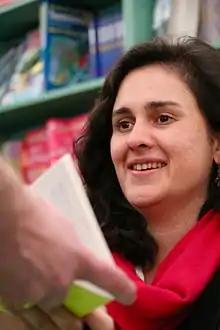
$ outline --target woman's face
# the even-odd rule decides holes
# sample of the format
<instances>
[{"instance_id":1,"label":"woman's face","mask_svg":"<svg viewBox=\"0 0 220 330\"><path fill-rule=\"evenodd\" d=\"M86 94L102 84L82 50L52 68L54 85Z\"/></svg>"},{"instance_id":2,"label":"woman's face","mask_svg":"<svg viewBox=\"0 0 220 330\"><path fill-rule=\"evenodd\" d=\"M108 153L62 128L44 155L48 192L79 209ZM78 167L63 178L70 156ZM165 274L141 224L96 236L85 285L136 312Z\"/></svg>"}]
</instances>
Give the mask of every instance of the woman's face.
<instances>
[{"instance_id":1,"label":"woman's face","mask_svg":"<svg viewBox=\"0 0 220 330\"><path fill-rule=\"evenodd\" d=\"M206 122L198 107L197 102L187 86L175 71L160 65L152 65L137 69L126 76L120 87L114 106L112 117L113 131L111 142L111 155L118 179L125 196L132 205L141 210L146 207L165 201L173 201L177 198L191 198L203 194L205 198L211 168L216 148L216 141L210 137Z\"/></svg>"}]
</instances>

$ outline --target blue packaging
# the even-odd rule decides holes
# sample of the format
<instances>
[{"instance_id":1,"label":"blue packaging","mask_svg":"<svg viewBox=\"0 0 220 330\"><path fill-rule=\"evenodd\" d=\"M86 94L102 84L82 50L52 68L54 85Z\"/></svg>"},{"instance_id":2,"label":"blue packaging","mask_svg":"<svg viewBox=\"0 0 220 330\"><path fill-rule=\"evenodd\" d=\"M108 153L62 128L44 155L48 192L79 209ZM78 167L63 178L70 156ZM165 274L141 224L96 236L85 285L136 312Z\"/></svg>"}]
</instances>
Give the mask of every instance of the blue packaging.
<instances>
[{"instance_id":1,"label":"blue packaging","mask_svg":"<svg viewBox=\"0 0 220 330\"><path fill-rule=\"evenodd\" d=\"M93 17L92 13L88 11L75 9L61 5L62 1L43 0L41 6L40 15L42 50L42 57L44 65L44 86L46 91L68 86L68 85L80 82L85 81L91 78L89 64L89 53L88 30L89 25Z\"/></svg>"},{"instance_id":2,"label":"blue packaging","mask_svg":"<svg viewBox=\"0 0 220 330\"><path fill-rule=\"evenodd\" d=\"M101 75L100 64L100 60L98 46L98 38L97 21L98 21L97 17L95 17L90 21L89 28L89 58L90 72L92 77L95 78L100 77Z\"/></svg>"},{"instance_id":3,"label":"blue packaging","mask_svg":"<svg viewBox=\"0 0 220 330\"><path fill-rule=\"evenodd\" d=\"M122 54L123 52L123 39L124 41L123 32L123 22L122 13L120 9L114 10L113 9L103 13L98 17L97 29L98 31L98 46L100 66L100 75L105 76L109 71L115 62L116 63Z\"/></svg>"}]
</instances>

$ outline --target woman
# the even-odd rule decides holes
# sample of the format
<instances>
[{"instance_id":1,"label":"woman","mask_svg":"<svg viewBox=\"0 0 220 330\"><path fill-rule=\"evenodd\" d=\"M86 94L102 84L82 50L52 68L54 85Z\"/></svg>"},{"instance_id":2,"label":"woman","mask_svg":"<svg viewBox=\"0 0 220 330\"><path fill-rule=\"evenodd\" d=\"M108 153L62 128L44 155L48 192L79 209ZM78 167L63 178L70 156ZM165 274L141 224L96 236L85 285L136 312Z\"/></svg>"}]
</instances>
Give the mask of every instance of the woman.
<instances>
[{"instance_id":1,"label":"woman","mask_svg":"<svg viewBox=\"0 0 220 330\"><path fill-rule=\"evenodd\" d=\"M185 39L173 44L158 40L136 47L125 54L108 76L84 133L76 145L80 170L85 181L87 191L99 222L117 263L135 283L137 288L137 300L130 306L123 306L115 301L107 306L108 314L99 310L85 319L91 330L155 330L192 329L217 330L220 324L220 275L219 271L220 259L220 133L220 57L218 51L196 39Z\"/></svg>"},{"instance_id":2,"label":"woman","mask_svg":"<svg viewBox=\"0 0 220 330\"><path fill-rule=\"evenodd\" d=\"M117 263L136 284L138 291L137 301L131 306L123 306L115 302L108 305L108 312L115 323L115 327L122 330L197 329L217 329L220 324L220 277L219 273L220 259L220 113L220 53L210 46L196 39L187 38L172 44L161 40L157 40L135 47L123 56L107 77L98 100L92 112L86 129L77 146L80 169L94 210ZM111 324L106 329L114 328Z\"/></svg>"}]
</instances>

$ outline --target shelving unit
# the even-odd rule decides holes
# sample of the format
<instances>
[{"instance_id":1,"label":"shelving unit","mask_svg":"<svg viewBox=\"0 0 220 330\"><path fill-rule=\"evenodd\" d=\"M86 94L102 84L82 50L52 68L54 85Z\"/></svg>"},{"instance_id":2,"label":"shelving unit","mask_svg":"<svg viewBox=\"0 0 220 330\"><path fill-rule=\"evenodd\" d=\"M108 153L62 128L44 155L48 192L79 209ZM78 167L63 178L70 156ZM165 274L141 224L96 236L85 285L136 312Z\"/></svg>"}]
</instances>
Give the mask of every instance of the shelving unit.
<instances>
[{"instance_id":1,"label":"shelving unit","mask_svg":"<svg viewBox=\"0 0 220 330\"><path fill-rule=\"evenodd\" d=\"M92 106L98 90L99 90L104 80L105 79L101 78L100 79L92 80L84 83L80 83L64 89L43 94L40 98L21 103L18 105L13 105L2 108L0 112L0 131L5 137L9 137L15 133L26 130L31 127L38 126L50 117L67 117L72 116L77 113L78 114L85 112L85 109L89 110Z\"/></svg>"},{"instance_id":2,"label":"shelving unit","mask_svg":"<svg viewBox=\"0 0 220 330\"><path fill-rule=\"evenodd\" d=\"M57 117L72 116L89 110L93 104L95 98L104 80L101 78L74 85L70 87L47 93L36 99L6 107L0 107L0 135L7 138L22 131L43 123L47 118L55 116ZM0 49L3 49L6 41L19 38L26 32L38 24L39 0L20 0L13 4L0 9ZM152 15L154 0L121 0L123 14L125 35L124 48L127 49L140 42L147 40L151 37ZM88 9L99 10L121 1L118 0L63 0L71 3L72 7L78 7Z\"/></svg>"},{"instance_id":3,"label":"shelving unit","mask_svg":"<svg viewBox=\"0 0 220 330\"><path fill-rule=\"evenodd\" d=\"M11 39L16 39L22 36L27 30L32 28L36 26L38 21L39 0L20 0L10 5L0 8L0 40L1 44Z\"/></svg>"}]
</instances>

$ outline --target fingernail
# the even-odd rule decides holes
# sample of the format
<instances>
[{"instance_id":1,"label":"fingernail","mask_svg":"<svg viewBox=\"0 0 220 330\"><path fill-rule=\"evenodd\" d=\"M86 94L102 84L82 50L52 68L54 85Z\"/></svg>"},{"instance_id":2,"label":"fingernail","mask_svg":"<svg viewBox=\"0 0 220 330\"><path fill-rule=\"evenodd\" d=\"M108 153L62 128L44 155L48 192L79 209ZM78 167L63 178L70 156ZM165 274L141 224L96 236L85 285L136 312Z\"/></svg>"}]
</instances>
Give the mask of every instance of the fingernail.
<instances>
[{"instance_id":1,"label":"fingernail","mask_svg":"<svg viewBox=\"0 0 220 330\"><path fill-rule=\"evenodd\" d=\"M126 286L127 286L123 293L119 294L116 298L119 302L125 305L131 305L136 300L137 294L137 289L135 283L133 281L127 280Z\"/></svg>"}]
</instances>

